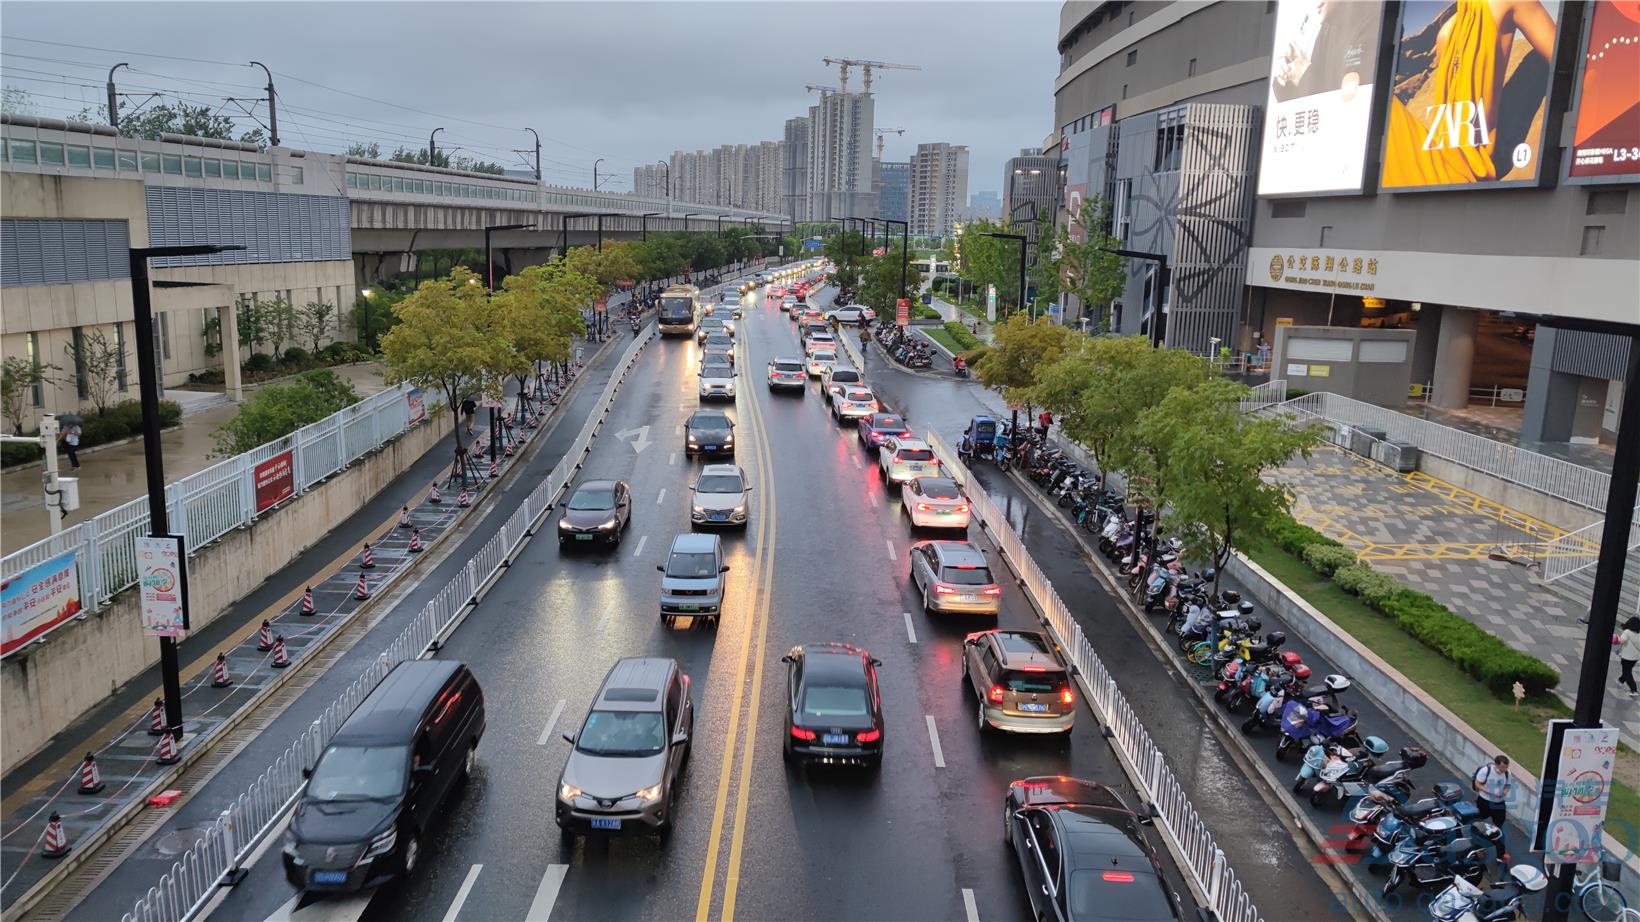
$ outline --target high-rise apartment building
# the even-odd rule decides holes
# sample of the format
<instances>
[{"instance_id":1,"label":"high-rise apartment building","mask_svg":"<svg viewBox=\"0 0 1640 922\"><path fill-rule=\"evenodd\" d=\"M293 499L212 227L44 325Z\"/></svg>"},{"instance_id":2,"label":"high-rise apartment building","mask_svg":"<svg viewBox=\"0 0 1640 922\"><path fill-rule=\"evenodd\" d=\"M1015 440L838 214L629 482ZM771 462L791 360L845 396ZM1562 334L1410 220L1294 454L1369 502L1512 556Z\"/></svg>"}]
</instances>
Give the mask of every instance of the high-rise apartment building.
<instances>
[{"instance_id":1,"label":"high-rise apartment building","mask_svg":"<svg viewBox=\"0 0 1640 922\"><path fill-rule=\"evenodd\" d=\"M781 169L784 161L784 141L766 141L755 144L734 144L692 152L675 151L670 160L671 197L677 201L780 213L784 211ZM667 197L667 168L657 165L635 168L634 187L638 194L656 197Z\"/></svg>"},{"instance_id":2,"label":"high-rise apartment building","mask_svg":"<svg viewBox=\"0 0 1640 922\"><path fill-rule=\"evenodd\" d=\"M911 166L909 162L883 161L879 163L880 184L878 205L880 218L902 221L909 221L909 206Z\"/></svg>"},{"instance_id":3,"label":"high-rise apartment building","mask_svg":"<svg viewBox=\"0 0 1640 922\"><path fill-rule=\"evenodd\" d=\"M1004 221L1011 224L1034 225L1039 214L1052 214L1058 195L1058 157L1044 154L1042 148L1026 148L1005 163L1003 178L1001 212Z\"/></svg>"},{"instance_id":4,"label":"high-rise apartment building","mask_svg":"<svg viewBox=\"0 0 1640 922\"><path fill-rule=\"evenodd\" d=\"M962 203L966 200L969 159L969 151L966 146L937 142L919 144L910 162L910 184L909 205L911 234L943 237L952 234L954 223L959 220Z\"/></svg>"},{"instance_id":5,"label":"high-rise apartment building","mask_svg":"<svg viewBox=\"0 0 1640 922\"><path fill-rule=\"evenodd\" d=\"M808 193L808 166L811 129L811 121L806 115L786 120L784 133L782 179L783 212L796 224L810 220Z\"/></svg>"},{"instance_id":6,"label":"high-rise apartment building","mask_svg":"<svg viewBox=\"0 0 1640 922\"><path fill-rule=\"evenodd\" d=\"M872 186L872 148L874 141L874 99L867 93L823 93L817 105L810 107L810 137L808 164L808 190L810 202L810 220L827 221L850 217L877 217L877 205Z\"/></svg>"}]
</instances>

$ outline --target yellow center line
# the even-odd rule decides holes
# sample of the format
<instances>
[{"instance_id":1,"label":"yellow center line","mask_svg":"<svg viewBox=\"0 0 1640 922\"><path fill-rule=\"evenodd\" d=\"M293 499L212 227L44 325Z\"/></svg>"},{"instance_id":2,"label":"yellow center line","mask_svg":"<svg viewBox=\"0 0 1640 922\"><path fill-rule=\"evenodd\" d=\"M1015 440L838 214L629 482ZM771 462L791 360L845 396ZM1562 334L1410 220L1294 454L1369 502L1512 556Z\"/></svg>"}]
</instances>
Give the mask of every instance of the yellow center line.
<instances>
[{"instance_id":1,"label":"yellow center line","mask_svg":"<svg viewBox=\"0 0 1640 922\"><path fill-rule=\"evenodd\" d=\"M754 758L767 631L772 618L770 608L773 580L773 551L777 526L774 491L772 487L773 467L768 451L769 441L760 410L755 399L749 402L752 409L750 416L758 435L760 478L765 498L762 505L768 514L768 527L771 551L767 558L759 561L763 568L760 584L760 596L755 611L761 614L757 624L758 638L753 654L753 675L744 751L740 762L741 772L728 864L726 871L722 915L723 922L732 922L736 903L751 776L754 769Z\"/></svg>"}]
</instances>

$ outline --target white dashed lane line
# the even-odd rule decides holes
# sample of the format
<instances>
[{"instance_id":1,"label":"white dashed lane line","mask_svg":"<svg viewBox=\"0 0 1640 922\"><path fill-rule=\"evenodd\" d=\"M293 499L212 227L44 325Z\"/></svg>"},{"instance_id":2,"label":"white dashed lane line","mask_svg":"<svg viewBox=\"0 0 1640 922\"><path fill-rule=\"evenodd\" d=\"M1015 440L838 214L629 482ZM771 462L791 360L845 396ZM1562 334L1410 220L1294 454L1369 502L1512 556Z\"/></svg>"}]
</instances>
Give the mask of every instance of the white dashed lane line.
<instances>
[{"instance_id":1,"label":"white dashed lane line","mask_svg":"<svg viewBox=\"0 0 1640 922\"><path fill-rule=\"evenodd\" d=\"M642 535L639 538L633 553L634 558L641 556L647 539L647 535Z\"/></svg>"},{"instance_id":2,"label":"white dashed lane line","mask_svg":"<svg viewBox=\"0 0 1640 922\"><path fill-rule=\"evenodd\" d=\"M556 704L543 731L538 740L538 745L546 745L551 737L566 705L566 699L560 699Z\"/></svg>"}]
</instances>

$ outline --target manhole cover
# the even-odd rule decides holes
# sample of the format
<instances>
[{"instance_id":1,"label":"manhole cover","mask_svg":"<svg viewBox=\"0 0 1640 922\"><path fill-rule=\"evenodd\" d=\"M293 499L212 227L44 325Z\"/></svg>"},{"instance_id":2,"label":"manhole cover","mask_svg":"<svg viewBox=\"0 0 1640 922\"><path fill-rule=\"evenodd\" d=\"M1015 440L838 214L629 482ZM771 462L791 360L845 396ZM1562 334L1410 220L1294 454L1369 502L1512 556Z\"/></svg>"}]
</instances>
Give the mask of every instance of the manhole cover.
<instances>
[{"instance_id":1,"label":"manhole cover","mask_svg":"<svg viewBox=\"0 0 1640 922\"><path fill-rule=\"evenodd\" d=\"M209 827L199 826L166 830L153 839L153 847L158 856L165 858L174 858L195 845L204 838Z\"/></svg>"}]
</instances>

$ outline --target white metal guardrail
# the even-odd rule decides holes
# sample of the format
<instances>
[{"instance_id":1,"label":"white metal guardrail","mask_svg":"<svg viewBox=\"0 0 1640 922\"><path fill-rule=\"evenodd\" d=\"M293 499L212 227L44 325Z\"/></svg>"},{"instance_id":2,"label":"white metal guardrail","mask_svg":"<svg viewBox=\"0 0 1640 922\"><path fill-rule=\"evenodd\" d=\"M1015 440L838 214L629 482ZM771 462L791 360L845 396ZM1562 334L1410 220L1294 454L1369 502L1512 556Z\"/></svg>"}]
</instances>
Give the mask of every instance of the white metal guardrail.
<instances>
[{"instance_id":1,"label":"white metal guardrail","mask_svg":"<svg viewBox=\"0 0 1640 922\"><path fill-rule=\"evenodd\" d=\"M553 507L575 475L626 376L654 334L650 333L629 344L603 393L565 455L500 528L397 637L245 792L228 805L198 839L123 918L124 922L182 922L198 915L223 880L239 867L295 801L304 783L301 770L312 766L335 733L387 673L402 662L423 657L455 628L481 591Z\"/></svg>"},{"instance_id":2,"label":"white metal guardrail","mask_svg":"<svg viewBox=\"0 0 1640 922\"><path fill-rule=\"evenodd\" d=\"M1156 807L1159 824L1184 859L1183 867L1206 896L1208 906L1223 922L1262 922L1262 917L1190 801L1187 792L1167 767L1164 756L1117 687L1113 678L1048 578L1043 574L1004 515L959 461L955 450L931 430L924 437L939 455L944 470L961 484L976 517L982 522L1018 576L1072 664L1076 666L1084 695L1102 725L1110 731L1112 743L1130 767L1130 777Z\"/></svg>"},{"instance_id":3,"label":"white metal guardrail","mask_svg":"<svg viewBox=\"0 0 1640 922\"><path fill-rule=\"evenodd\" d=\"M1544 582L1553 582L1596 564L1605 524L1602 520L1549 542L1544 549L1540 575ZM1631 521L1631 527L1626 547L1630 552L1640 548L1640 504L1634 510L1635 520Z\"/></svg>"},{"instance_id":4,"label":"white metal guardrail","mask_svg":"<svg viewBox=\"0 0 1640 922\"><path fill-rule=\"evenodd\" d=\"M291 455L293 499L410 428L408 396L413 388L400 385L367 398L297 432L174 481L167 486L168 520L185 535L190 556L231 530L251 524L262 513L257 512L256 481L258 466L288 451ZM114 596L135 583L137 573L135 539L150 532L148 500L143 496L0 559L0 580L9 582L34 566L74 550L82 611L89 612L105 607ZM429 408L436 396L422 395Z\"/></svg>"}]
</instances>

